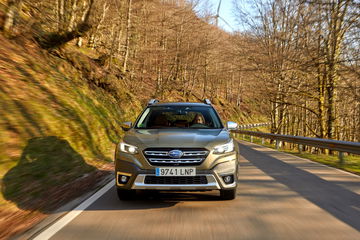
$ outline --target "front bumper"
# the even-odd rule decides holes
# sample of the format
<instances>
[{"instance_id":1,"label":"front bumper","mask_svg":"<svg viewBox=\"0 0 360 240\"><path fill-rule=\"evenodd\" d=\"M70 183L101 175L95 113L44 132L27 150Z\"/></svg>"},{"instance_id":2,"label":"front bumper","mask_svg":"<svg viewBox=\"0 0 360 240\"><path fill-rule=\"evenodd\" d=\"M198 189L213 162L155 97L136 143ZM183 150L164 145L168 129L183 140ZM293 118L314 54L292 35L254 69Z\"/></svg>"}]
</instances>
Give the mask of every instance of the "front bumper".
<instances>
[{"instance_id":1,"label":"front bumper","mask_svg":"<svg viewBox=\"0 0 360 240\"><path fill-rule=\"evenodd\" d=\"M156 176L154 175L139 174L136 178L132 186L132 189L138 189L159 190L196 190L217 190L221 189L214 175L210 174L204 175L199 175L202 176L206 176L207 180L207 184L146 184L145 181L145 177L148 176Z\"/></svg>"},{"instance_id":2,"label":"front bumper","mask_svg":"<svg viewBox=\"0 0 360 240\"><path fill-rule=\"evenodd\" d=\"M205 176L207 181L206 183L200 184L153 184L145 183L146 176L155 176L155 168L151 169L144 169L140 168L137 164L131 163L127 161L122 161L118 159L116 162L116 183L117 187L123 189L146 190L162 190L185 191L195 191L212 190L231 189L236 188L237 184L237 159L221 163L209 170L203 169L197 169L196 176ZM234 179L234 182L226 185L222 177L227 175L233 175ZM119 176L126 176L130 179L124 184L119 181Z\"/></svg>"}]
</instances>

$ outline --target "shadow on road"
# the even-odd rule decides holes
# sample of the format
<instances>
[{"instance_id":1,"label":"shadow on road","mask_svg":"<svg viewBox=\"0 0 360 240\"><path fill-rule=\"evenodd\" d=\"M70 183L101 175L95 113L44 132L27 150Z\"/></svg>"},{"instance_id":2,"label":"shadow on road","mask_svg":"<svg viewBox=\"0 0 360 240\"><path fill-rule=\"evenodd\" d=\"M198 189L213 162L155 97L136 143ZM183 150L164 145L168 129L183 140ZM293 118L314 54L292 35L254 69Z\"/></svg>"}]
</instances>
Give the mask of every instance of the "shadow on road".
<instances>
[{"instance_id":1,"label":"shadow on road","mask_svg":"<svg viewBox=\"0 0 360 240\"><path fill-rule=\"evenodd\" d=\"M91 172L96 169L85 162L82 156L73 149L67 141L54 136L49 136L45 137L39 137L30 139L23 151L18 164L7 172L3 178L1 188L3 195L6 199L16 203L19 208L27 210L37 210L43 212L51 212L56 207L68 200L70 193L65 191L59 192L59 188L65 186L71 182L87 173ZM81 192L80 188L77 192Z\"/></svg>"},{"instance_id":2,"label":"shadow on road","mask_svg":"<svg viewBox=\"0 0 360 240\"><path fill-rule=\"evenodd\" d=\"M240 150L242 156L255 166L277 181L291 189L329 213L338 219L360 231L360 197L359 195L340 186L332 182L327 181L313 174L293 166L273 157L269 156L267 151L257 151L248 146L241 144L239 144Z\"/></svg>"},{"instance_id":3,"label":"shadow on road","mask_svg":"<svg viewBox=\"0 0 360 240\"><path fill-rule=\"evenodd\" d=\"M185 201L194 202L198 202L221 201L217 193L213 192L169 192L147 191L139 191L135 199L127 201L122 201L117 198L116 189L114 187L102 196L93 204L84 211L94 211L101 210L99 211L107 210L111 211L122 210L140 210L147 209L166 208L174 206L179 203Z\"/></svg>"}]
</instances>

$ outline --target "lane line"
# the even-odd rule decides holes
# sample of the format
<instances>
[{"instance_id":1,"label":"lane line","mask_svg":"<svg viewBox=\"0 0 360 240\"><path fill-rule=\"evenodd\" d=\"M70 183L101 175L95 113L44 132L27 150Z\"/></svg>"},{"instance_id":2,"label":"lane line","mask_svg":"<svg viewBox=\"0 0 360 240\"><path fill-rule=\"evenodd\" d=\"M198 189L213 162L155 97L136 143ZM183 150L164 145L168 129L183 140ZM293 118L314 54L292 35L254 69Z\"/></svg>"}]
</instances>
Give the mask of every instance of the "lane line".
<instances>
[{"instance_id":1,"label":"lane line","mask_svg":"<svg viewBox=\"0 0 360 240\"><path fill-rule=\"evenodd\" d=\"M74 209L61 218L34 238L32 239L37 240L45 240L49 239L53 236L64 227L80 214L87 208L115 185L115 180L112 180L102 188Z\"/></svg>"}]
</instances>

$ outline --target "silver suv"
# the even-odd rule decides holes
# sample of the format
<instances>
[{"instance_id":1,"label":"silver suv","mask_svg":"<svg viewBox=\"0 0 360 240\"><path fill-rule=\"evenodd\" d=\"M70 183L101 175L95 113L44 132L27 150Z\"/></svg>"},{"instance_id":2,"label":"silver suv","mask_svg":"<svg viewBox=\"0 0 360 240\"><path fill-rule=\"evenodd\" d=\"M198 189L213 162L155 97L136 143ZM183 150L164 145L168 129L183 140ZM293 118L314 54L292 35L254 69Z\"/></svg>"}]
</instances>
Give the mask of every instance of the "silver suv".
<instances>
[{"instance_id":1,"label":"silver suv","mask_svg":"<svg viewBox=\"0 0 360 240\"><path fill-rule=\"evenodd\" d=\"M134 124L127 122L123 123L122 127L126 132L122 142L117 145L115 156L115 171L117 192L120 199L128 199L133 197L137 190L156 190L189 191L219 190L222 199L230 200L236 197L238 162L238 147L231 138L229 130L238 128L235 122L228 122L225 128L210 101L206 99L203 103L160 103L156 100L151 100L138 118Z\"/></svg>"}]
</instances>

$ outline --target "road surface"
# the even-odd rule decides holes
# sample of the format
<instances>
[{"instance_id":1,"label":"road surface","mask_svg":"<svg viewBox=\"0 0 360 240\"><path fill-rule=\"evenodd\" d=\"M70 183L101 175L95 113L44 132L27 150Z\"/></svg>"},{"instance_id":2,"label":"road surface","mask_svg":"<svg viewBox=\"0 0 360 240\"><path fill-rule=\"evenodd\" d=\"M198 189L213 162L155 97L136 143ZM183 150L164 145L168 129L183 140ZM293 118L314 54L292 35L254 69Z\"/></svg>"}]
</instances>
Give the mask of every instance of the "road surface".
<instances>
[{"instance_id":1,"label":"road surface","mask_svg":"<svg viewBox=\"0 0 360 240\"><path fill-rule=\"evenodd\" d=\"M127 202L122 202L117 199L116 190L112 187L80 214L57 232L50 232L53 240L88 239L214 239L327 239L347 239L351 240L360 239L360 177L270 149L253 144L241 141L240 146L241 156L238 195L235 201L220 201L217 192L189 193L160 193L156 195L144 195L138 200ZM47 231L37 237L46 236Z\"/></svg>"}]
</instances>

